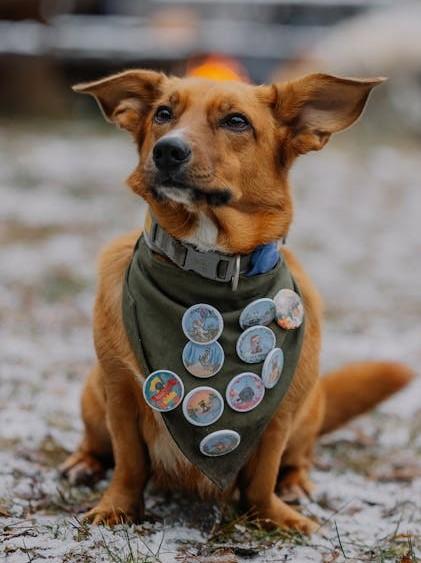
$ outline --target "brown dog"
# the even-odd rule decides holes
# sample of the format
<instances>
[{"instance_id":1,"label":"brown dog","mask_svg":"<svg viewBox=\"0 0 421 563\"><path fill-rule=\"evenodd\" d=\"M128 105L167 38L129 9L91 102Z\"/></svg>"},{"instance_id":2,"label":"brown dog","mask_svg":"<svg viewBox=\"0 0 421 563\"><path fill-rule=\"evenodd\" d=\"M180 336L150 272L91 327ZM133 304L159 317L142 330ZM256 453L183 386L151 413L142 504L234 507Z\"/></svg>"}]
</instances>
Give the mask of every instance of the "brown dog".
<instances>
[{"instance_id":1,"label":"brown dog","mask_svg":"<svg viewBox=\"0 0 421 563\"><path fill-rule=\"evenodd\" d=\"M91 83L76 86L75 91L95 96L107 120L131 132L138 147L139 163L127 182L132 190L147 202L161 226L179 240L190 242L201 250L219 250L228 254L249 253L259 245L286 237L292 220L292 203L287 176L292 163L298 155L322 148L332 134L349 127L360 115L370 92L382 79L346 79L320 74L310 75L296 81L266 86L255 86L239 82L216 82L199 79L181 79L146 70L132 70ZM127 338L122 319L121 305L123 280L139 230L115 240L105 249L100 260L98 293L95 306L94 335L98 360L84 387L82 402L85 436L80 447L64 464L63 471L73 482L101 474L107 460L114 459L115 469L111 483L101 500L86 516L93 523L115 524L122 519L137 520L143 513L143 491L150 476L162 488L172 489L176 487L204 498L221 497L215 486L180 453L159 416L146 405L139 385L134 376L140 370ZM266 428L258 447L241 471L236 484L225 496L238 489L244 502L259 516L281 526L311 533L316 525L282 501L274 491L292 488L311 491L308 475L315 439L368 409L408 383L412 375L405 366L389 363L363 363L350 365L319 380L321 304L315 289L292 253L283 249L282 253L302 292L306 317L304 340L300 358L292 384L277 413ZM183 173L174 184L160 182L153 151L155 144L166 135L184 154Z\"/></svg>"}]
</instances>

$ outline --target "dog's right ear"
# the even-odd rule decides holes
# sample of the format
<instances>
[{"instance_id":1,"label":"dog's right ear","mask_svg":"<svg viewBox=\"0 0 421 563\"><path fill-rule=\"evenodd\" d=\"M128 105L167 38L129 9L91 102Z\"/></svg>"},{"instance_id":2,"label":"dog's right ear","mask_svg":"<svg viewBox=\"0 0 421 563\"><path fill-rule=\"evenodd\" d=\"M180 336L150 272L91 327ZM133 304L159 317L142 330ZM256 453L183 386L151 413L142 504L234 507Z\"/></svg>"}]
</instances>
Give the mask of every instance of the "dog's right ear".
<instances>
[{"instance_id":1,"label":"dog's right ear","mask_svg":"<svg viewBox=\"0 0 421 563\"><path fill-rule=\"evenodd\" d=\"M142 119L147 113L150 106L159 95L165 78L165 74L147 70L130 70L93 82L78 84L72 87L75 92L92 95L96 100L106 120L133 133L137 131Z\"/></svg>"}]
</instances>

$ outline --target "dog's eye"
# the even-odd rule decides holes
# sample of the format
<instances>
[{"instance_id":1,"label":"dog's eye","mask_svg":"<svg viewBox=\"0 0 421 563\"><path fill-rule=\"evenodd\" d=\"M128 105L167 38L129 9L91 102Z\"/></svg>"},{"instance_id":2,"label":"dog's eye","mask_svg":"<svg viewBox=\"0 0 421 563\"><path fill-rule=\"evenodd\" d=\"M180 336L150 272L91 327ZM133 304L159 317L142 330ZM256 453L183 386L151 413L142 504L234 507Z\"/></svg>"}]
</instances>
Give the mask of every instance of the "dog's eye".
<instances>
[{"instance_id":1,"label":"dog's eye","mask_svg":"<svg viewBox=\"0 0 421 563\"><path fill-rule=\"evenodd\" d=\"M221 123L223 127L230 129L234 131L243 131L250 128L250 124L248 120L244 115L236 113L237 114L232 114L224 118Z\"/></svg>"},{"instance_id":2,"label":"dog's eye","mask_svg":"<svg viewBox=\"0 0 421 563\"><path fill-rule=\"evenodd\" d=\"M171 121L173 115L172 114L172 109L166 106L160 106L156 111L154 117L154 121L157 123L162 124Z\"/></svg>"}]
</instances>

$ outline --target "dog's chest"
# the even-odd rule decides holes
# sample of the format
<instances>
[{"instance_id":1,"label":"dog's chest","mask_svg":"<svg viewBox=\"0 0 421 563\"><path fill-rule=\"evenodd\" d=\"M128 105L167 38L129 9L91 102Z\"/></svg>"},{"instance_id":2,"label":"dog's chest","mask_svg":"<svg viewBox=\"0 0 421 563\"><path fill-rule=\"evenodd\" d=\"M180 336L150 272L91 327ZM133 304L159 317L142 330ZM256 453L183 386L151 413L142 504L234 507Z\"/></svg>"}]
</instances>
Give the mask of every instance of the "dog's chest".
<instances>
[{"instance_id":1,"label":"dog's chest","mask_svg":"<svg viewBox=\"0 0 421 563\"><path fill-rule=\"evenodd\" d=\"M219 250L217 243L218 235L218 229L214 222L206 215L204 213L200 212L194 229L192 233L183 240L193 245L198 249L202 251Z\"/></svg>"},{"instance_id":2,"label":"dog's chest","mask_svg":"<svg viewBox=\"0 0 421 563\"><path fill-rule=\"evenodd\" d=\"M156 428L154 433L147 442L152 465L156 469L160 469L169 475L175 476L180 466L189 463L187 459L183 456L173 440L172 439L160 415L154 412L152 414Z\"/></svg>"},{"instance_id":3,"label":"dog's chest","mask_svg":"<svg viewBox=\"0 0 421 563\"><path fill-rule=\"evenodd\" d=\"M141 237L129 269L123 294L123 318L128 336L139 363L148 376L143 385L145 401L154 414L149 420L154 428L143 427L154 471L159 477L172 476L173 484L185 481L182 488L197 489L197 484L206 482L200 472L223 490L231 484L257 444L262 431L277 410L291 382L300 351L303 331L284 331L275 321L272 313L267 326L255 326L243 331L239 317L257 296L272 297L281 290L293 291L294 283L285 264L280 264L268 275L242 279L238 290L234 295L230 286L209 281L188 273L181 272L171 265L158 260L147 250L145 242ZM223 351L222 364L215 372L211 353L199 358L183 351L190 349L188 339L201 341L203 331ZM263 361L277 345L283 354L282 375L265 393L262 377ZM214 374L208 375L207 385L200 384L210 361ZM245 373L251 361L257 373ZM190 475L192 484L187 481Z\"/></svg>"},{"instance_id":4,"label":"dog's chest","mask_svg":"<svg viewBox=\"0 0 421 563\"><path fill-rule=\"evenodd\" d=\"M144 432L145 436L152 468L152 480L162 489L172 490L177 489L196 494L202 498L218 498L222 495L219 490L211 481L195 468L193 464L184 456L170 435L161 417L156 413L152 413L153 419L153 425L148 424L149 428L153 428L152 433Z\"/></svg>"}]
</instances>

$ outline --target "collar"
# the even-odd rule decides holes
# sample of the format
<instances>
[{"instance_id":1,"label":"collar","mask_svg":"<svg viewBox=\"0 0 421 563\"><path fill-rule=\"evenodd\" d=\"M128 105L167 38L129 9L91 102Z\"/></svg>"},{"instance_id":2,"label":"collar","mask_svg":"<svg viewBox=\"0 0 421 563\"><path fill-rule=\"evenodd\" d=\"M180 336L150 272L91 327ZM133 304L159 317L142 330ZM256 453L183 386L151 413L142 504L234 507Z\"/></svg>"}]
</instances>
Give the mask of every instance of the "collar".
<instances>
[{"instance_id":1,"label":"collar","mask_svg":"<svg viewBox=\"0 0 421 563\"><path fill-rule=\"evenodd\" d=\"M248 254L227 254L217 251L200 251L190 244L178 240L161 227L153 215L149 212L145 221L144 238L147 245L151 250L166 257L183 270L192 271L207 279L226 283L231 282L233 291L237 289L240 273L248 277L268 272L282 259L278 249L278 242L273 242L258 246L254 251Z\"/></svg>"}]
</instances>

